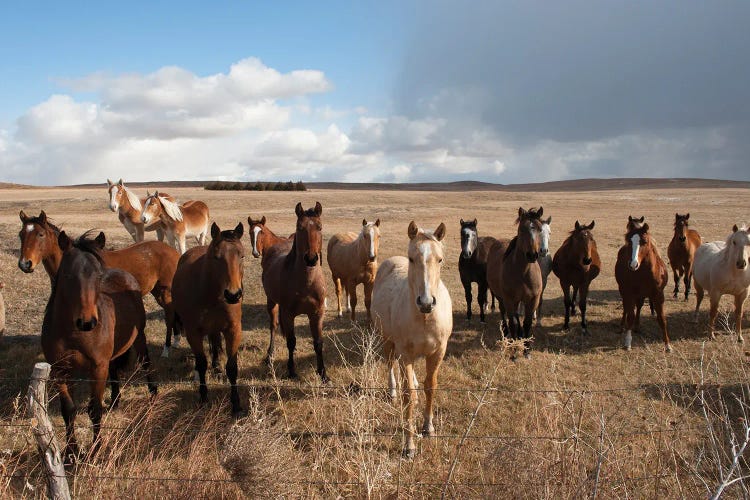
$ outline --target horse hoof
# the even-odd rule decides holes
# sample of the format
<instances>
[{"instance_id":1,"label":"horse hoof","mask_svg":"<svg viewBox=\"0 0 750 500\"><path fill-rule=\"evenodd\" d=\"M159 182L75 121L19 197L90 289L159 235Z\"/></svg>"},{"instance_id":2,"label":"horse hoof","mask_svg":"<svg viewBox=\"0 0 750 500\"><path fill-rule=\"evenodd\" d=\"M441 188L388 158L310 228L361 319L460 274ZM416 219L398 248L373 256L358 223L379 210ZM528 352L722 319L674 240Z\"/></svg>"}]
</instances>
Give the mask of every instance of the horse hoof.
<instances>
[{"instance_id":1,"label":"horse hoof","mask_svg":"<svg viewBox=\"0 0 750 500\"><path fill-rule=\"evenodd\" d=\"M486 324L486 320L484 319L480 319L480 323L482 324Z\"/></svg>"},{"instance_id":2,"label":"horse hoof","mask_svg":"<svg viewBox=\"0 0 750 500\"><path fill-rule=\"evenodd\" d=\"M422 431L422 436L426 438L432 437L435 436L435 431L433 426L428 426L430 427L424 427Z\"/></svg>"},{"instance_id":3,"label":"horse hoof","mask_svg":"<svg viewBox=\"0 0 750 500\"><path fill-rule=\"evenodd\" d=\"M402 454L402 458L410 460L414 458L415 454L415 449L403 449Z\"/></svg>"},{"instance_id":4,"label":"horse hoof","mask_svg":"<svg viewBox=\"0 0 750 500\"><path fill-rule=\"evenodd\" d=\"M625 350L629 351L631 350L632 340L632 335L630 331L627 331L625 335L623 346L624 346Z\"/></svg>"},{"instance_id":5,"label":"horse hoof","mask_svg":"<svg viewBox=\"0 0 750 500\"><path fill-rule=\"evenodd\" d=\"M337 314L337 318L342 318L343 316L343 314L340 310Z\"/></svg>"},{"instance_id":6,"label":"horse hoof","mask_svg":"<svg viewBox=\"0 0 750 500\"><path fill-rule=\"evenodd\" d=\"M181 342L181 337L180 335L176 335L173 337L173 341L172 343L175 348L179 347L179 346Z\"/></svg>"},{"instance_id":7,"label":"horse hoof","mask_svg":"<svg viewBox=\"0 0 750 500\"><path fill-rule=\"evenodd\" d=\"M169 358L169 347L165 346L164 346L161 354L161 358Z\"/></svg>"},{"instance_id":8,"label":"horse hoof","mask_svg":"<svg viewBox=\"0 0 750 500\"><path fill-rule=\"evenodd\" d=\"M237 408L239 409L233 409L232 412L232 417L235 419L246 417L248 414L247 410L246 410L242 408Z\"/></svg>"},{"instance_id":9,"label":"horse hoof","mask_svg":"<svg viewBox=\"0 0 750 500\"><path fill-rule=\"evenodd\" d=\"M742 335L739 335L737 339L738 343L743 343L744 341L744 337L743 339Z\"/></svg>"},{"instance_id":10,"label":"horse hoof","mask_svg":"<svg viewBox=\"0 0 750 500\"><path fill-rule=\"evenodd\" d=\"M672 348L670 344L666 344L665 347L665 352L668 353L672 352Z\"/></svg>"}]
</instances>

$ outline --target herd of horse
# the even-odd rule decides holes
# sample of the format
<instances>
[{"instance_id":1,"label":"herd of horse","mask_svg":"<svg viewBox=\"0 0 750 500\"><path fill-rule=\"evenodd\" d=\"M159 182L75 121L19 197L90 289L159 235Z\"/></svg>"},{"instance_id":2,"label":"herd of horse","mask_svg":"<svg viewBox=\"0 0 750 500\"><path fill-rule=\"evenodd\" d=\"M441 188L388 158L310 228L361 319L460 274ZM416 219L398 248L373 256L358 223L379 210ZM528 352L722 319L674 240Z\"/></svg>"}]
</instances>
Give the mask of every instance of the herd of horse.
<instances>
[{"instance_id":1,"label":"herd of horse","mask_svg":"<svg viewBox=\"0 0 750 500\"><path fill-rule=\"evenodd\" d=\"M104 233L88 232L73 240L50 221L43 210L37 217L21 213L19 269L31 274L41 261L51 281L51 292L42 323L41 346L60 391L61 409L68 437L67 460L77 453L74 431L75 408L67 383L79 372L92 381L88 412L94 428L93 452L97 450L105 384L110 380L113 406L118 402L120 373L126 352L132 347L146 371L149 389L156 394L146 342L143 295L151 293L164 311L166 334L162 357L169 357L170 347L184 335L194 355L200 400L207 400L206 374L208 363L203 340L208 339L214 369L219 369L222 336L226 355L225 373L230 384L232 414L243 414L237 385L238 352L242 337L244 224L225 230L209 222L208 205L198 200L181 203L158 191L141 200L120 181L108 181L109 205L136 243L120 250L106 250ZM432 232L411 222L407 228L408 244L405 256L392 257L377 265L381 220L362 222L360 231L333 235L328 242L327 259L336 291L338 316L343 316L342 299L352 321L356 319L357 285L363 284L367 319L382 335L391 398L397 398L400 377L405 426L404 456L412 456L415 450L413 416L417 385L414 362L426 358L425 399L422 433L433 434L433 398L439 371L453 327L453 309L450 295L441 278L446 227L443 222ZM593 233L595 222L576 224L553 256L549 247L551 217L544 218L541 209L518 208L515 237L506 239L478 235L478 220L460 221L461 245L458 266L465 292L467 320L472 319L472 283L477 283L480 321L486 321L487 291L498 304L503 331L524 343L523 353L528 357L534 317L541 319L542 296L550 273L556 274L563 292L565 309L564 330L579 307L582 333L588 335L586 312L590 283L600 274L601 263ZM287 376L296 377L294 319L301 314L308 318L320 379L328 383L323 353L323 326L326 304L326 280L323 270L322 204L306 209L299 203L295 206L296 228L289 236L277 236L267 225L266 217L247 219L252 256L261 260L263 290L266 296L270 335L265 363L272 364L276 331L280 328L288 346ZM697 297L695 318L706 291L710 299L709 329L712 337L721 295L734 295L737 339L741 341L742 308L750 286L750 238L747 228L734 226L727 240L703 244L700 235L689 227L689 215L676 214L668 255L675 281L674 298L683 279L686 301L693 281ZM668 272L644 219L629 217L615 266L615 275L623 306L623 346L630 350L633 332L638 332L641 309L647 298L660 326L666 351L671 351L664 306ZM185 237L194 236L199 245L187 250ZM156 231L158 241L144 241L145 231Z\"/></svg>"}]
</instances>

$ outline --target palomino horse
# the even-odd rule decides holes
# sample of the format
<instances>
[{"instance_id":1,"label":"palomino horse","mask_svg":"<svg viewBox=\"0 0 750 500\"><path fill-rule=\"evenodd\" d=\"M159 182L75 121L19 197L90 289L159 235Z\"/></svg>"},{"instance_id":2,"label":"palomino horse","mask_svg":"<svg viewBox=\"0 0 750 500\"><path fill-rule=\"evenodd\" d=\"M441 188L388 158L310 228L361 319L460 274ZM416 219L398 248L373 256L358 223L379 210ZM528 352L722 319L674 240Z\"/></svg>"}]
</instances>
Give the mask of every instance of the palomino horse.
<instances>
[{"instance_id":1,"label":"palomino horse","mask_svg":"<svg viewBox=\"0 0 750 500\"><path fill-rule=\"evenodd\" d=\"M498 298L504 331L509 331L512 338L516 339L522 337L526 339L530 337L534 311L537 309L542 290L542 279L540 267L538 263L542 208L538 211L519 209L517 222L518 226L517 234L511 241L499 240L490 250L487 266L487 278L490 288ZM524 307L524 319L522 330L518 310L522 303ZM528 356L530 352L528 343L525 342L524 354ZM507 327L506 316L510 321L510 331Z\"/></svg>"},{"instance_id":2,"label":"palomino horse","mask_svg":"<svg viewBox=\"0 0 750 500\"><path fill-rule=\"evenodd\" d=\"M91 454L95 453L99 445L98 437L102 418L104 389L109 376L112 380L112 403L116 404L119 393L119 363L115 359L127 352L132 344L145 369L151 394L156 394L156 387L151 380L149 359L145 334L145 312L138 282L128 273L119 269L106 269L97 242L83 237L74 243L62 231L58 237L58 244L62 252L62 258L45 312L41 335L42 348L45 358L52 366L52 377L58 386L62 413L65 423L68 441L66 461L78 454L74 433L75 407L69 391L69 380L78 372L91 381L91 399L87 409L93 425L93 442Z\"/></svg>"},{"instance_id":3,"label":"palomino horse","mask_svg":"<svg viewBox=\"0 0 750 500\"><path fill-rule=\"evenodd\" d=\"M186 252L186 236L194 236L199 245L205 245L209 224L209 209L203 201L189 201L180 205L156 191L153 195L147 195L141 217L144 224L151 224L158 220L162 223L164 230L169 242L183 254Z\"/></svg>"},{"instance_id":4,"label":"palomino horse","mask_svg":"<svg viewBox=\"0 0 750 500\"><path fill-rule=\"evenodd\" d=\"M472 314L471 306L472 302L472 283L477 283L477 300L479 304L480 316L480 322L484 323L488 288L486 274L487 260L490 248L497 240L490 236L479 237L477 229L477 218L470 221L460 220L461 252L459 257L458 268L465 294L467 313L467 320L471 320Z\"/></svg>"},{"instance_id":5,"label":"palomino horse","mask_svg":"<svg viewBox=\"0 0 750 500\"><path fill-rule=\"evenodd\" d=\"M224 336L227 359L225 370L231 386L231 402L233 416L242 413L237 385L238 369L237 362L239 345L242 339L242 324L243 268L244 250L241 240L244 225L238 224L234 230L221 231L215 222L211 227L211 243L207 246L198 246L187 251L180 259L173 283L173 298L176 312L185 329L187 339L195 356L195 369L200 383L199 392L201 403L207 400L206 372L208 364L202 340L208 336L214 350L214 363L216 363L220 333Z\"/></svg>"},{"instance_id":6,"label":"palomino horse","mask_svg":"<svg viewBox=\"0 0 750 500\"><path fill-rule=\"evenodd\" d=\"M296 340L294 329L294 318L299 315L307 315L316 356L318 374L324 382L328 381L323 358L323 340L322 335L326 292L325 281L322 269L322 226L321 222L322 206L318 201L314 209L304 210L300 202L294 208L297 216L296 232L293 239L279 243L266 250L262 262L262 280L267 299L267 307L270 323L270 339L266 361L271 366L274 353L274 335L279 323L286 340L288 351L288 374L291 379L297 376L294 359Z\"/></svg>"},{"instance_id":7,"label":"palomino horse","mask_svg":"<svg viewBox=\"0 0 750 500\"><path fill-rule=\"evenodd\" d=\"M341 301L344 292L347 310L351 311L351 321L355 320L355 310L357 303L356 286L361 283L364 287L364 298L368 321L371 321L371 308L372 288L377 270L377 259L380 237L380 219L370 223L363 219L362 228L359 234L352 232L335 234L328 242L327 251L327 262L331 270L337 297L338 317L343 317Z\"/></svg>"},{"instance_id":8,"label":"palomino horse","mask_svg":"<svg viewBox=\"0 0 750 500\"><path fill-rule=\"evenodd\" d=\"M145 199L141 199L134 193L125 186L122 179L115 183L108 179L107 180L109 199L109 208L114 212L118 213L118 218L136 243L144 240L144 231L156 231L158 240L163 242L164 236L164 232L161 222L157 221L147 226L146 227L141 219L141 213ZM172 200L171 196L165 193L160 194L168 199Z\"/></svg>"},{"instance_id":9,"label":"palomino horse","mask_svg":"<svg viewBox=\"0 0 750 500\"><path fill-rule=\"evenodd\" d=\"M247 218L249 226L248 232L251 242L252 252L253 258L264 257L264 251L274 245L291 239L291 237L287 238L283 238L278 236L266 226L266 217L262 216L260 220L253 220L250 216Z\"/></svg>"},{"instance_id":10,"label":"palomino horse","mask_svg":"<svg viewBox=\"0 0 750 500\"><path fill-rule=\"evenodd\" d=\"M615 269L615 275L622 301L625 318L625 330L624 345L625 349L630 350L633 330L638 331L639 325L636 313L646 297L656 311L657 321L662 332L666 352L671 351L666 319L664 313L664 289L668 280L667 268L648 232L649 225L645 223L639 227L632 227L625 235L626 244L619 249Z\"/></svg>"},{"instance_id":11,"label":"palomino horse","mask_svg":"<svg viewBox=\"0 0 750 500\"><path fill-rule=\"evenodd\" d=\"M742 328L743 305L750 289L750 236L747 228L734 225L732 234L728 236L725 242L718 241L702 244L695 253L693 268L697 302L695 312L696 322L699 309L704 296L704 292L708 292L710 300L709 331L711 338L714 338L715 323L718 312L718 307L721 296L727 294L734 296L735 310L735 326L737 333L737 341L743 342Z\"/></svg>"},{"instance_id":12,"label":"palomino horse","mask_svg":"<svg viewBox=\"0 0 750 500\"><path fill-rule=\"evenodd\" d=\"M568 331L571 314L575 314L573 302L571 298L571 287L573 297L580 291L581 328L584 335L588 334L586 317L587 303L587 297L591 281L599 275L601 264L595 240L591 232L596 224L594 220L588 225L582 225L576 220L574 229L555 254L552 263L552 270L559 279L564 295L565 314L564 329Z\"/></svg>"},{"instance_id":13,"label":"palomino horse","mask_svg":"<svg viewBox=\"0 0 750 500\"><path fill-rule=\"evenodd\" d=\"M168 358L173 332L175 336L175 344L179 343L180 327L175 321L171 295L172 281L179 257L179 253L164 243L156 241L144 241L119 250L109 251L105 250L105 236L101 232L95 240L99 254L107 268L119 268L131 274L138 281L142 296L151 293L159 305L164 309L166 329L165 346L161 356ZM29 217L21 210L20 215L22 226L19 236L21 243L21 249L18 265L20 269L26 273L32 273L41 260L53 284L58 271L63 252L58 244L59 228L50 222L43 210L38 217Z\"/></svg>"},{"instance_id":14,"label":"palomino horse","mask_svg":"<svg viewBox=\"0 0 750 500\"><path fill-rule=\"evenodd\" d=\"M674 291L674 298L678 297L680 277L684 278L685 289L684 296L686 301L689 295L693 270L693 265L695 252L702 243L702 239L698 232L688 228L690 214L682 215L676 213L674 227L675 230L673 238L668 247L667 253L670 264L673 271L675 284Z\"/></svg>"},{"instance_id":15,"label":"palomino horse","mask_svg":"<svg viewBox=\"0 0 750 500\"><path fill-rule=\"evenodd\" d=\"M426 376L424 383L426 399L423 417L423 433L428 436L434 434L433 415L434 392L437 387L438 370L443 360L453 325L451 297L440 276L443 259L442 241L447 230L442 222L434 232L424 231L412 221L408 227L409 244L408 249L408 258L400 256L389 258L379 268L374 285L372 308L376 327L381 330L384 341L384 352L389 373L389 385L391 397L396 398L396 385L395 362L399 363L402 382L402 398L405 414L405 442L403 452L404 457L412 457L415 453L413 414L416 385L414 364L421 356L426 358Z\"/></svg>"}]
</instances>

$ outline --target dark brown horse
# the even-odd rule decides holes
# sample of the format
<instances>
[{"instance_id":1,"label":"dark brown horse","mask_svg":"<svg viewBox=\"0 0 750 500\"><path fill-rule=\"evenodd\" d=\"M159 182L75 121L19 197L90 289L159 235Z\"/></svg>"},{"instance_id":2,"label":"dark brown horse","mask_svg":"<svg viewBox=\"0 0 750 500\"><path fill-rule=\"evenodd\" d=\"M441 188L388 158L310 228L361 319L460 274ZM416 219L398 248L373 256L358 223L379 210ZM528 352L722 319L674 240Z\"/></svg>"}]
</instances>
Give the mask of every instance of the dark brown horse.
<instances>
[{"instance_id":1,"label":"dark brown horse","mask_svg":"<svg viewBox=\"0 0 750 500\"><path fill-rule=\"evenodd\" d=\"M662 332L666 352L671 351L664 311L664 289L668 280L667 268L648 232L649 226L645 222L640 228L632 227L625 235L626 244L619 249L615 269L615 275L622 300L625 319L625 331L624 346L628 351L631 347L632 337L632 331L638 331L639 325L636 313L647 297L656 311L657 321Z\"/></svg>"},{"instance_id":2,"label":"dark brown horse","mask_svg":"<svg viewBox=\"0 0 750 500\"><path fill-rule=\"evenodd\" d=\"M256 258L264 256L265 250L279 243L290 240L291 237L284 238L278 236L266 226L266 217L262 216L260 220L255 220L248 216L248 235L251 241L252 255Z\"/></svg>"},{"instance_id":3,"label":"dark brown horse","mask_svg":"<svg viewBox=\"0 0 750 500\"><path fill-rule=\"evenodd\" d=\"M328 381L323 359L323 341L322 334L326 292L325 281L322 269L322 227L321 220L322 206L318 201L314 209L304 210L299 202L295 208L297 219L296 231L293 240L282 242L266 250L262 264L263 269L262 280L267 299L267 306L270 322L270 340L268 350L267 363L272 364L274 349L274 334L279 323L286 340L288 351L288 375L292 378L297 377L294 359L296 340L294 329L294 318L299 315L307 315L312 336L317 363L317 371L324 383Z\"/></svg>"},{"instance_id":4,"label":"dark brown horse","mask_svg":"<svg viewBox=\"0 0 750 500\"><path fill-rule=\"evenodd\" d=\"M526 339L530 338L534 311L537 309L542 291L542 280L541 271L537 260L539 255L542 207L537 211L518 209L517 234L512 240L500 240L491 247L487 264L487 280L490 288L498 298L504 331L509 331L512 338L517 339L522 337ZM518 312L520 303L524 305L524 320L522 329ZM524 355L529 356L529 344L525 343ZM510 331L507 327L506 316L510 321Z\"/></svg>"},{"instance_id":5,"label":"dark brown horse","mask_svg":"<svg viewBox=\"0 0 750 500\"><path fill-rule=\"evenodd\" d=\"M238 224L234 230L221 231L217 223L211 225L211 241L209 245L193 247L181 256L173 281L173 300L177 316L184 326L187 339L195 356L195 368L200 382L199 393L201 402L207 401L206 373L208 364L202 340L208 335L213 347L214 365L218 358L217 349L220 342L219 334L223 334L227 356L226 375L231 385L230 396L233 416L242 413L237 385L238 369L237 361L239 348L242 338L242 324L243 269L244 249L241 240L244 225Z\"/></svg>"},{"instance_id":6,"label":"dark brown horse","mask_svg":"<svg viewBox=\"0 0 750 500\"><path fill-rule=\"evenodd\" d=\"M628 222L626 226L626 232L640 228L644 224L645 216L641 216L640 218L636 218L629 215L628 218ZM641 310L645 300L637 305L635 322L636 326L640 324ZM623 310L621 321L621 329L624 331L626 320L626 314ZM656 313L653 305L649 301L649 305L651 316L655 316ZM576 298L574 295L573 300L573 306L575 308ZM653 245L656 245L655 241Z\"/></svg>"},{"instance_id":7,"label":"dark brown horse","mask_svg":"<svg viewBox=\"0 0 750 500\"><path fill-rule=\"evenodd\" d=\"M582 225L576 220L574 229L555 254L552 263L552 270L559 279L564 295L565 314L564 329L568 330L571 313L575 315L573 298L580 292L579 299L582 331L584 335L588 334L586 317L587 303L587 297L591 281L597 277L600 271L601 263L594 238L591 232L596 224L594 220L588 225Z\"/></svg>"},{"instance_id":8,"label":"dark brown horse","mask_svg":"<svg viewBox=\"0 0 750 500\"><path fill-rule=\"evenodd\" d=\"M688 227L690 214L682 215L675 213L674 235L668 247L667 254L674 277L674 288L673 297L677 298L679 291L679 286L680 278L684 279L685 288L684 293L685 300L688 300L693 272L693 265L695 252L702 243L702 239L698 232Z\"/></svg>"},{"instance_id":9,"label":"dark brown horse","mask_svg":"<svg viewBox=\"0 0 750 500\"><path fill-rule=\"evenodd\" d=\"M119 358L133 346L146 371L150 392L155 395L156 389L150 378L150 365L145 334L145 312L138 283L132 275L119 269L106 269L97 241L82 237L73 243L62 231L57 238L62 257L45 312L41 336L41 344L45 358L52 366L52 376L59 389L62 414L65 422L68 441L66 460L78 453L74 434L75 406L68 387L70 378L77 374L91 380L91 397L88 410L93 426L93 442L91 453L95 453L99 445L98 438L103 408L103 395L108 376L112 379L112 404L117 404L119 392Z\"/></svg>"},{"instance_id":10,"label":"dark brown horse","mask_svg":"<svg viewBox=\"0 0 750 500\"><path fill-rule=\"evenodd\" d=\"M105 250L105 234L100 232L96 239L100 255L107 268L119 268L131 274L138 281L142 296L151 293L159 305L165 310L166 336L162 357L168 357L173 333L175 337L175 344L179 343L180 328L175 321L171 295L172 280L180 254L173 248L159 241L148 241L137 243L123 249L110 251ZM32 273L41 260L53 284L63 255L58 243L59 228L50 222L43 210L38 217L29 217L21 210L20 215L22 226L19 236L21 243L21 252L17 266L25 273Z\"/></svg>"},{"instance_id":11,"label":"dark brown horse","mask_svg":"<svg viewBox=\"0 0 750 500\"><path fill-rule=\"evenodd\" d=\"M480 321L484 324L488 290L487 275L487 261L490 249L497 241L495 238L487 236L479 237L477 229L477 218L470 221L460 220L461 234L461 251L458 265L460 277L465 293L467 312L467 320L471 320L472 314L471 306L472 300L472 283L477 283L477 296L480 312Z\"/></svg>"}]
</instances>

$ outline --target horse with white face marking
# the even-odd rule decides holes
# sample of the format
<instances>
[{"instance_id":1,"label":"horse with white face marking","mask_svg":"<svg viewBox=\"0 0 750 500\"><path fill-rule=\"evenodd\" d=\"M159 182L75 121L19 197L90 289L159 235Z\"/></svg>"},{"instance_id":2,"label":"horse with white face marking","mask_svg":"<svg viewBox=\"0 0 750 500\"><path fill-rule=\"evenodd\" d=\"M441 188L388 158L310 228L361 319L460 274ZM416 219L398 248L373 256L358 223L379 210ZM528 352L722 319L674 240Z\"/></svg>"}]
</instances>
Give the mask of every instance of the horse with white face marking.
<instances>
[{"instance_id":1,"label":"horse with white face marking","mask_svg":"<svg viewBox=\"0 0 750 500\"><path fill-rule=\"evenodd\" d=\"M533 315L537 326L541 326L541 312L543 301L543 294L546 288L549 275L552 269L552 257L549 250L549 245L551 234L551 215L545 220L540 219L540 229L539 233L540 239L540 243L539 256L537 260L540 268L542 279L542 291L539 300L539 304ZM518 312L522 314L524 307L522 303Z\"/></svg>"},{"instance_id":2,"label":"horse with white face marking","mask_svg":"<svg viewBox=\"0 0 750 500\"><path fill-rule=\"evenodd\" d=\"M141 213L145 199L141 199L134 193L125 186L121 178L116 184L107 178L109 201L109 208L114 212L118 214L118 218L136 243L144 241L144 231L156 231L158 240L163 242L164 236L163 227L161 221L156 221L146 226L141 219ZM160 194L167 199L172 200L171 196L165 193Z\"/></svg>"},{"instance_id":3,"label":"horse with white face marking","mask_svg":"<svg viewBox=\"0 0 750 500\"><path fill-rule=\"evenodd\" d=\"M251 243L252 254L254 258L262 258L265 254L265 250L279 243L283 243L292 239L294 235L287 238L277 236L266 224L266 218L264 215L260 220L255 220L249 215L247 219L249 226L248 235L250 239Z\"/></svg>"},{"instance_id":4,"label":"horse with white face marking","mask_svg":"<svg viewBox=\"0 0 750 500\"><path fill-rule=\"evenodd\" d=\"M461 281L464 289L467 309L467 320L471 320L472 314L471 306L472 300L472 283L477 283L477 296L480 312L480 321L484 324L488 288L486 272L489 250L497 240L490 236L479 237L477 229L477 218L470 221L460 220L461 248L458 265Z\"/></svg>"},{"instance_id":5,"label":"horse with white face marking","mask_svg":"<svg viewBox=\"0 0 750 500\"><path fill-rule=\"evenodd\" d=\"M693 265L693 275L697 300L695 312L696 322L700 305L706 291L709 295L710 301L709 330L711 338L714 338L714 330L718 307L721 296L726 294L734 296L735 308L735 325L738 341L743 342L741 327L744 303L750 289L750 236L746 227L734 225L732 234L724 242L718 241L702 244L695 253L695 257Z\"/></svg>"},{"instance_id":6,"label":"horse with white face marking","mask_svg":"<svg viewBox=\"0 0 750 500\"><path fill-rule=\"evenodd\" d=\"M670 341L668 336L666 318L664 314L664 289L668 280L667 268L658 251L651 237L648 224L644 223L641 227L632 226L625 236L626 244L619 249L615 269L615 275L622 301L625 318L625 329L624 348L630 351L632 339L632 332L636 324L636 312L647 297L656 311L657 321L662 332L666 352L671 351Z\"/></svg>"},{"instance_id":7,"label":"horse with white face marking","mask_svg":"<svg viewBox=\"0 0 750 500\"><path fill-rule=\"evenodd\" d=\"M363 218L362 228L359 234L352 232L335 234L329 241L327 247L327 262L331 270L337 297L338 316L343 317L341 301L343 293L347 308L351 315L351 321L355 320L355 310L357 303L356 286L363 283L364 291L364 298L368 321L371 320L371 309L372 289L377 269L377 259L380 237L380 219L369 223Z\"/></svg>"},{"instance_id":8,"label":"horse with white face marking","mask_svg":"<svg viewBox=\"0 0 750 500\"><path fill-rule=\"evenodd\" d=\"M442 241L445 235L445 226L442 222L434 232L424 231L412 221L408 228L409 243L408 258L400 256L390 258L383 262L379 269L374 283L372 307L375 326L383 333L384 351L389 372L389 385L391 396L396 398L396 385L395 362L399 363L402 382L402 399L404 408L405 434L404 456L412 457L415 453L413 411L416 386L414 368L415 360L426 357L426 377L424 383L426 398L424 411L423 434L428 436L434 433L433 416L433 399L437 383L438 371L446 351L448 339L451 334L453 324L451 299L448 290L440 278L440 271L443 260Z\"/></svg>"},{"instance_id":9,"label":"horse with white face marking","mask_svg":"<svg viewBox=\"0 0 750 500\"><path fill-rule=\"evenodd\" d=\"M186 236L194 236L199 245L205 245L209 227L209 209L203 201L189 201L179 205L156 191L153 195L147 195L141 215L141 219L144 224L150 224L158 220L163 224L164 230L170 244L176 247L183 255L186 251Z\"/></svg>"}]
</instances>

